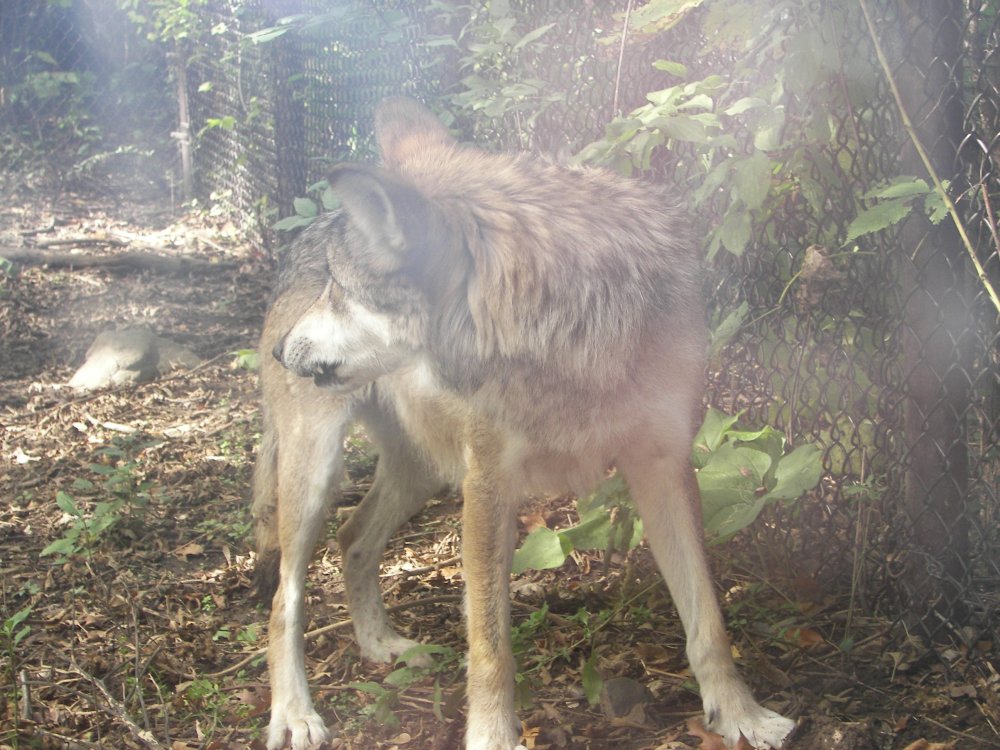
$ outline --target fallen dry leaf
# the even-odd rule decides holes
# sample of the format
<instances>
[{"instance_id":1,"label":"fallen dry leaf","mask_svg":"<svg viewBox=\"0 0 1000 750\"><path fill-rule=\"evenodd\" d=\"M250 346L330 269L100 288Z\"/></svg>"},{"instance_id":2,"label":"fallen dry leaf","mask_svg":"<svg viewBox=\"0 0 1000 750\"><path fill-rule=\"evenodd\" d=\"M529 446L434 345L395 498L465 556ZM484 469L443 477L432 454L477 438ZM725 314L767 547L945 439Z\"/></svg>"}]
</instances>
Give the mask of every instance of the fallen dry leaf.
<instances>
[{"instance_id":1,"label":"fallen dry leaf","mask_svg":"<svg viewBox=\"0 0 1000 750\"><path fill-rule=\"evenodd\" d=\"M955 746L954 743L945 743L929 742L924 739L919 739L907 746L904 750L953 750Z\"/></svg>"},{"instance_id":2,"label":"fallen dry leaf","mask_svg":"<svg viewBox=\"0 0 1000 750\"><path fill-rule=\"evenodd\" d=\"M183 545L172 552L174 556L186 561L188 557L202 555L204 552L204 546L198 543L192 542Z\"/></svg>"}]
</instances>

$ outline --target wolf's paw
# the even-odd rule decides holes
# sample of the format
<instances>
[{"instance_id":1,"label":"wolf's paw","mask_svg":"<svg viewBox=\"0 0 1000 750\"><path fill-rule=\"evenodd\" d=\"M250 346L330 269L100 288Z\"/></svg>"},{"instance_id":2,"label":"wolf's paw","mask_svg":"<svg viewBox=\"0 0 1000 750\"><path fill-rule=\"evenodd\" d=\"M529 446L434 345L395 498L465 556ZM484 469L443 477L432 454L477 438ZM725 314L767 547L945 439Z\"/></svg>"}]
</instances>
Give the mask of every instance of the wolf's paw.
<instances>
[{"instance_id":1,"label":"wolf's paw","mask_svg":"<svg viewBox=\"0 0 1000 750\"><path fill-rule=\"evenodd\" d=\"M268 729L266 750L280 750L286 746L294 750L308 750L316 747L330 738L330 733L321 717L314 710L302 711L283 710L272 706L272 714Z\"/></svg>"},{"instance_id":2,"label":"wolf's paw","mask_svg":"<svg viewBox=\"0 0 1000 750\"><path fill-rule=\"evenodd\" d=\"M785 740L796 726L795 722L759 705L754 706L739 713L722 714L709 721L708 728L722 736L729 747L736 747L742 734L750 745L758 750L781 750Z\"/></svg>"},{"instance_id":3,"label":"wolf's paw","mask_svg":"<svg viewBox=\"0 0 1000 750\"><path fill-rule=\"evenodd\" d=\"M471 711L466 733L466 741L465 750L526 750L525 746L520 743L520 723L515 716L502 713L484 716L476 716Z\"/></svg>"}]
</instances>

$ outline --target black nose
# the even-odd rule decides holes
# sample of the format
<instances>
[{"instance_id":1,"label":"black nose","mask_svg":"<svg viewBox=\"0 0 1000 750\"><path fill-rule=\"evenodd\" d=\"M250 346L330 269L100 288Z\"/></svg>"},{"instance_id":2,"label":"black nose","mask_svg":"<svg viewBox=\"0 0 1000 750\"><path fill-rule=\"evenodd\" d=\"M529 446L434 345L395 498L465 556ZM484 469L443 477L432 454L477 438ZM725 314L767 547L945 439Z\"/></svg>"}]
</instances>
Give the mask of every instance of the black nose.
<instances>
[{"instance_id":1,"label":"black nose","mask_svg":"<svg viewBox=\"0 0 1000 750\"><path fill-rule=\"evenodd\" d=\"M283 364L283 358L284 348L287 337L287 333L282 336L272 349L272 355L278 362Z\"/></svg>"}]
</instances>

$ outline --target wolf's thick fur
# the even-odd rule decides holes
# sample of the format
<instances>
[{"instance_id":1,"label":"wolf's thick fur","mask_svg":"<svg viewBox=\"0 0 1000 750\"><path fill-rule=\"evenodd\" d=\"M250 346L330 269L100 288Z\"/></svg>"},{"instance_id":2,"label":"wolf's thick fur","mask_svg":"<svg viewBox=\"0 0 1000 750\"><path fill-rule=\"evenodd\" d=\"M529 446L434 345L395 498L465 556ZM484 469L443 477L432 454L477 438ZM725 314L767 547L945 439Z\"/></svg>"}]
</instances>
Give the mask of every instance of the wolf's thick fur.
<instances>
[{"instance_id":1,"label":"wolf's thick fur","mask_svg":"<svg viewBox=\"0 0 1000 750\"><path fill-rule=\"evenodd\" d=\"M391 630L377 587L378 558L389 536L444 482L460 481L464 495L463 552L469 638L467 750L511 750L518 745L509 618L509 579L517 503L527 492L589 490L613 463L622 471L688 635L688 657L699 681L709 726L735 746L741 734L759 748L779 747L794 724L757 704L736 672L702 548L697 484L687 459L701 404L705 342L697 247L679 203L664 190L602 171L562 168L524 156L494 155L458 145L427 111L411 100L389 99L375 118L383 167L336 167L329 180L344 206L304 234L266 323L261 347L281 361L264 365L265 438L256 474L255 504L262 560L281 558L270 628L272 711L268 748L303 748L327 736L309 698L302 656L302 590L305 571L339 472L344 428L355 417L367 423L382 451L373 488L339 536L352 618L363 655L382 660L399 655L411 644Z\"/></svg>"}]
</instances>

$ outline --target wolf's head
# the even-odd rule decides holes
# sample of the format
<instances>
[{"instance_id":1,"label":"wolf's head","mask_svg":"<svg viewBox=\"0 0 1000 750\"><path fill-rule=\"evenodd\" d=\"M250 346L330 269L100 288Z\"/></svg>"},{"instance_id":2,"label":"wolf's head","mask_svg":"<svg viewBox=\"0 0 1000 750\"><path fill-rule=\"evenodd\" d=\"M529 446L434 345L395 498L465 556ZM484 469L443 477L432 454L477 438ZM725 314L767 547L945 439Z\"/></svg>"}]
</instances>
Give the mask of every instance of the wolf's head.
<instances>
[{"instance_id":1,"label":"wolf's head","mask_svg":"<svg viewBox=\"0 0 1000 750\"><path fill-rule=\"evenodd\" d=\"M341 203L339 216L305 232L298 242L320 243L325 248L329 275L322 293L274 348L273 354L286 368L301 376L314 378L316 384L348 393L411 362L423 348L428 316L428 300L441 295L441 279L455 277L455 268L441 268L445 258L462 256L448 251L456 240L440 214L412 183L394 171L417 153L425 158L429 149L452 146L455 142L441 124L423 107L407 99L387 99L376 114L376 131L385 168L348 164L334 167L328 181Z\"/></svg>"}]
</instances>

